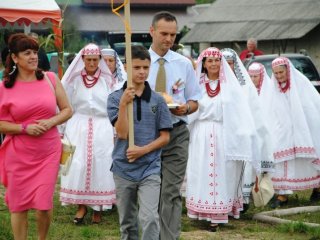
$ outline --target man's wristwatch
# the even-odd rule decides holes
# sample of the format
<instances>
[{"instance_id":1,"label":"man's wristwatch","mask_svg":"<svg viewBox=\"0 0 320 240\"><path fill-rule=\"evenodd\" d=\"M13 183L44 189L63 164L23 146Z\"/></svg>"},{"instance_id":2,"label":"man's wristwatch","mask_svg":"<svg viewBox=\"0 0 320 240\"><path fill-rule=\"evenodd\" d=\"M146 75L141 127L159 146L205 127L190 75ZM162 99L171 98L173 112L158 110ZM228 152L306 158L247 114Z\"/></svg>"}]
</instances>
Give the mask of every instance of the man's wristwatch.
<instances>
[{"instance_id":1,"label":"man's wristwatch","mask_svg":"<svg viewBox=\"0 0 320 240\"><path fill-rule=\"evenodd\" d=\"M187 110L185 114L186 115L190 114L191 109L189 104L187 102Z\"/></svg>"}]
</instances>

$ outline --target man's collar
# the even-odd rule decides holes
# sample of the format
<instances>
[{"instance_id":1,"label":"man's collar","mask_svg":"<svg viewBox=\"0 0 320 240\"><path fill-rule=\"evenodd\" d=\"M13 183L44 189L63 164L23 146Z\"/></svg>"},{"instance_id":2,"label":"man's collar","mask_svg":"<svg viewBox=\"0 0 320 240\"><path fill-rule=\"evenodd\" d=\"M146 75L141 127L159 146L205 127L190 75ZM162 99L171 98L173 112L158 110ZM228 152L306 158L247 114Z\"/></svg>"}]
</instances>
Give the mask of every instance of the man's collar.
<instances>
[{"instance_id":1,"label":"man's collar","mask_svg":"<svg viewBox=\"0 0 320 240\"><path fill-rule=\"evenodd\" d=\"M171 55L171 50L167 50L169 51L162 57L157 54L152 48L150 45L149 53L150 51L151 58L153 62L159 61L158 60L159 58L163 58L168 62L170 62L172 56Z\"/></svg>"},{"instance_id":2,"label":"man's collar","mask_svg":"<svg viewBox=\"0 0 320 240\"><path fill-rule=\"evenodd\" d=\"M146 80L145 83L145 87L141 96L142 97L135 96L142 99L148 102L150 101L151 95L151 89L149 84ZM123 85L122 90L123 88L123 92L127 87L127 80Z\"/></svg>"}]
</instances>

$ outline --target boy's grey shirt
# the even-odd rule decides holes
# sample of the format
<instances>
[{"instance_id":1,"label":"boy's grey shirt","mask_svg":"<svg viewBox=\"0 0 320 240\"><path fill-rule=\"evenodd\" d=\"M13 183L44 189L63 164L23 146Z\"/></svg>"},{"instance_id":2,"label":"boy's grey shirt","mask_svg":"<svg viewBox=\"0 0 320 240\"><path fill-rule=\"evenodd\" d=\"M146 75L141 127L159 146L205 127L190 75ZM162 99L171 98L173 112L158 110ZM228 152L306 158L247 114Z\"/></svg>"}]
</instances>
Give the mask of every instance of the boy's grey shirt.
<instances>
[{"instance_id":1,"label":"boy's grey shirt","mask_svg":"<svg viewBox=\"0 0 320 240\"><path fill-rule=\"evenodd\" d=\"M133 103L134 123L134 144L137 146L143 146L148 144L158 138L160 134L159 130L166 130L170 131L172 128L171 114L163 97L152 90L147 82L145 82L145 88L141 96L142 97L135 96ZM116 138L114 149L112 154L113 162L110 170L115 174L130 181L140 181L149 175L156 174L160 175L161 167L161 149L158 149L145 155L129 164L126 154L128 147L128 140L124 140ZM120 99L121 99L123 93L127 86L127 82L125 82L122 88L110 94L108 98L107 111L113 127L116 122L118 117Z\"/></svg>"}]
</instances>

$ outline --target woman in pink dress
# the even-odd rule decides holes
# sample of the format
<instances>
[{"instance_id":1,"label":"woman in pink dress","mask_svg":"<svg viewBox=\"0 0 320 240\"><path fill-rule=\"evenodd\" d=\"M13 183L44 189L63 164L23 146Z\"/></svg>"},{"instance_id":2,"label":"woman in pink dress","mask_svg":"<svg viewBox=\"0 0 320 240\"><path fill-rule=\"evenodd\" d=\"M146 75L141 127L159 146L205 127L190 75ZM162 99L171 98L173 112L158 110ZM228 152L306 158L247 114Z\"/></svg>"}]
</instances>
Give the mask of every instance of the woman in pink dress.
<instances>
[{"instance_id":1,"label":"woman in pink dress","mask_svg":"<svg viewBox=\"0 0 320 240\"><path fill-rule=\"evenodd\" d=\"M71 118L72 110L60 81L51 72L45 73L38 69L38 57L37 53L39 46L35 40L19 32L11 36L9 42L10 54L7 58L4 80L0 85L0 132L5 133L6 137L0 149L0 175L2 184L6 187L5 200L11 214L11 223L15 239L27 239L28 213L29 209L35 209L38 229L38 239L45 239L49 228L52 213L54 189L59 168L59 161L61 154L61 140L56 126ZM52 81L55 91L54 93L48 81ZM49 77L46 81L44 73ZM57 105L60 111L56 113Z\"/></svg>"}]
</instances>

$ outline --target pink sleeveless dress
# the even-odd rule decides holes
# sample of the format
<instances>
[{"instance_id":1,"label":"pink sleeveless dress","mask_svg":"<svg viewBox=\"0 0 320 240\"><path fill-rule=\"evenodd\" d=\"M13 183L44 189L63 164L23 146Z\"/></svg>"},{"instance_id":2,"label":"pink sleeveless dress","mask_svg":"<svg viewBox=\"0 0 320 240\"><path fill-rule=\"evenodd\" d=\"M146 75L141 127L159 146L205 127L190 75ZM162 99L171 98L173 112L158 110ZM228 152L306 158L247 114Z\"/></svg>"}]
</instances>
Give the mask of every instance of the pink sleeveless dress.
<instances>
[{"instance_id":1,"label":"pink sleeveless dress","mask_svg":"<svg viewBox=\"0 0 320 240\"><path fill-rule=\"evenodd\" d=\"M53 208L53 194L59 168L59 161L61 153L61 140L57 128L53 127L41 136L31 136L24 134L11 135L7 134L5 140L0 148L0 173L1 181L6 187L6 191L5 200L11 212L19 212L30 209L47 210ZM32 124L36 120L52 118L56 113L56 98L49 84L46 80L36 80L29 82L24 82L17 80L13 88L6 88L0 82L0 121L8 121L16 123L23 123ZM52 73L48 73L49 79L54 79ZM55 87L56 82L51 80Z\"/></svg>"}]
</instances>

